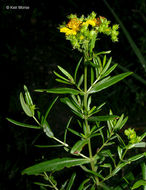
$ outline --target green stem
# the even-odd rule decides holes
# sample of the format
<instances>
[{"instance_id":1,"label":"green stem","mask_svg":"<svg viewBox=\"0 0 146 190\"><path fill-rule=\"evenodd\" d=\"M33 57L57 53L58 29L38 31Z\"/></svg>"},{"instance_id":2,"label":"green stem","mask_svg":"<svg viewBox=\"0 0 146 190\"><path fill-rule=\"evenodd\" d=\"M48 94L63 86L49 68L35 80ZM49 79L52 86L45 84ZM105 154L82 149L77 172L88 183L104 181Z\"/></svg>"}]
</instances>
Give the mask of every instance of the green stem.
<instances>
[{"instance_id":1,"label":"green stem","mask_svg":"<svg viewBox=\"0 0 146 190\"><path fill-rule=\"evenodd\" d=\"M47 179L55 190L59 190L53 182L51 181L46 172L44 172L44 174Z\"/></svg>"},{"instance_id":2,"label":"green stem","mask_svg":"<svg viewBox=\"0 0 146 190\"><path fill-rule=\"evenodd\" d=\"M67 147L69 146L69 145L63 142L57 138L56 137L52 137L52 138L61 144Z\"/></svg>"},{"instance_id":3,"label":"green stem","mask_svg":"<svg viewBox=\"0 0 146 190\"><path fill-rule=\"evenodd\" d=\"M40 127L41 125L35 116L33 116L33 118Z\"/></svg>"},{"instance_id":4,"label":"green stem","mask_svg":"<svg viewBox=\"0 0 146 190\"><path fill-rule=\"evenodd\" d=\"M90 127L88 123L88 115L87 110L88 112L87 107L87 101L88 97L87 88L87 65L85 65L84 68L84 118L86 129L87 135L91 134L90 133ZM93 158L92 152L91 141L89 136L88 141L88 145L89 155L91 162L90 161L92 171L93 171L97 172L96 171ZM98 186L99 180L96 176L95 179Z\"/></svg>"}]
</instances>

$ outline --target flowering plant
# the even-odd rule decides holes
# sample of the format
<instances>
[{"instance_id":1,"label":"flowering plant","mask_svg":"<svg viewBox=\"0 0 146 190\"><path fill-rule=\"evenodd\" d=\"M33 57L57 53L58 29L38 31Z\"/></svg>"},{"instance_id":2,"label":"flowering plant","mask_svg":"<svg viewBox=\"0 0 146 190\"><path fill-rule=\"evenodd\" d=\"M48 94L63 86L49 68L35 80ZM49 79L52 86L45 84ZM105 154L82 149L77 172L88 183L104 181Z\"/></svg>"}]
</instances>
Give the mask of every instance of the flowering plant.
<instances>
[{"instance_id":1,"label":"flowering plant","mask_svg":"<svg viewBox=\"0 0 146 190\"><path fill-rule=\"evenodd\" d=\"M110 51L94 52L95 43L98 39L98 34L102 33L111 37L112 42L118 42L118 25L109 26L110 22L105 18L100 16L98 19L93 11L88 17L81 16L79 19L76 15L70 15L68 24L65 23L59 27L60 32L65 34L66 39L70 41L74 49L76 49L82 52L83 56L79 61L73 75L60 66L58 66L59 72L53 71L56 77L56 81L67 85L67 87L54 88L50 89L38 89L37 92L43 92L67 95L61 99L60 97L61 102L67 105L73 113L73 116L69 119L64 132L64 140L62 141L55 136L48 122L47 118L50 111L53 106L58 99L58 97L56 97L49 107L45 114L43 114L37 111L38 115L36 118L36 110L27 87L25 85L24 88L25 94L20 93L20 101L23 109L27 116L31 117L36 121L37 126L22 123L8 118L9 121L17 125L30 128L41 129L47 136L60 144L70 155L69 157L57 158L51 160L47 160L36 164L24 170L22 173L30 175L40 175L48 182L44 183L36 183L44 188L51 187L52 189L64 189L69 190L75 186L76 179L74 178L79 174L74 173L69 180L65 181L60 188L58 188L57 182L53 177L54 172L67 168L78 166L86 173L85 178L76 189L81 190L89 189L93 190L98 189L114 189L119 187L109 183L110 178L116 178L116 175L126 166L146 156L146 153L141 153L136 155L126 154L136 147L145 147L146 143L142 141L146 134L137 135L134 129L127 129L123 132L120 132L124 126L128 119L128 117L114 115L111 109L108 115L101 115L100 112L104 107L105 103L96 106L92 105L93 97L92 95L101 91L113 85L133 73L129 72L124 73L113 76L110 75L118 65L116 64L112 64L112 58L106 58ZM68 142L68 131L77 137L77 141L71 146ZM81 64L84 65L83 75L78 76L78 71ZM76 125L78 126L79 130L75 130L71 125L74 116ZM128 138L128 143L124 137L124 132ZM58 143L51 147L58 147ZM115 147L113 151L113 146Z\"/></svg>"}]
</instances>

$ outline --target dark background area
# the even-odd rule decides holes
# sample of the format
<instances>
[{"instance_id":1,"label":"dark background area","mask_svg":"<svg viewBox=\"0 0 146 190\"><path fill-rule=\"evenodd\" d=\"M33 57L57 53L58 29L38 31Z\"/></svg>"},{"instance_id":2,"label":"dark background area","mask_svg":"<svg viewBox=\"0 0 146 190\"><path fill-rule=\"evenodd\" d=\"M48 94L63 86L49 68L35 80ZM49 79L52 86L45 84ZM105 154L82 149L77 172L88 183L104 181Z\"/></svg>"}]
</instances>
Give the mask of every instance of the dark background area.
<instances>
[{"instance_id":1,"label":"dark background area","mask_svg":"<svg viewBox=\"0 0 146 190\"><path fill-rule=\"evenodd\" d=\"M21 176L21 171L25 168L44 159L56 158L59 152L60 156L64 154L64 150L40 149L33 146L36 144L48 144L53 142L43 135L40 138L40 133L35 130L30 130L12 125L4 118L9 117L22 122L34 123L30 119L25 116L21 108L19 101L19 94L23 89L23 84L27 85L35 103L42 112L46 109L50 101L54 100L54 95L39 94L33 91L38 88L50 88L59 85L53 80L55 79L53 71L57 69L57 65L60 65L73 74L76 64L80 58L80 54L71 48L70 42L65 40L64 35L60 34L58 28L59 24L66 20L66 16L72 13L80 15L84 14L86 15L94 11L99 15L103 16L109 19L113 24L117 22L107 7L102 0L91 1L73 0L50 1L46 0L41 2L24 0L19 2L15 0L9 1L5 1L1 0L0 5L0 73L0 92L1 96L0 119L0 190L19 189L25 190L38 189L33 184L33 177L25 176ZM115 114L119 114L124 113L129 116L129 120L127 126L134 127L140 135L146 125L145 109L146 97L145 84L144 84L132 76L98 95L94 95L95 103L97 105L106 100L107 106L106 114L110 107ZM108 2L123 23L140 50L146 60L146 34L144 29L146 25L146 0L132 0L122 1L124 0L114 1L112 0ZM97 44L96 51L112 50L113 61L128 69L144 79L146 78L146 73L128 42L126 37L120 28L119 43L113 43L108 39L104 39ZM49 117L50 125L54 126L54 131L60 139L62 137L64 128L70 115L67 108L58 101L51 113ZM10 9L6 9L7 4L9 6L29 6L29 10ZM116 73L124 72L117 68ZM60 176L67 175L61 172Z\"/></svg>"}]
</instances>

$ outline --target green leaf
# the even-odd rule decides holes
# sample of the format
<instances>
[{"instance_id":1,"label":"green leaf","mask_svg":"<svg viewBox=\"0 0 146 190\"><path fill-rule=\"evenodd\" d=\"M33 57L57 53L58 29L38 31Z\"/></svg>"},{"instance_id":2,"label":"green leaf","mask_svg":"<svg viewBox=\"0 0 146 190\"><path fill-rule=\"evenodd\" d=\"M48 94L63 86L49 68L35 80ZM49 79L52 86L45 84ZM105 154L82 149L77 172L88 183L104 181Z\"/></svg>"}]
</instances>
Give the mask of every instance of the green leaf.
<instances>
[{"instance_id":1,"label":"green leaf","mask_svg":"<svg viewBox=\"0 0 146 190\"><path fill-rule=\"evenodd\" d=\"M6 118L8 121L18 126L29 128L38 129L42 128L37 126L32 125L19 122L9 118Z\"/></svg>"},{"instance_id":2,"label":"green leaf","mask_svg":"<svg viewBox=\"0 0 146 190\"><path fill-rule=\"evenodd\" d=\"M90 162L90 160L88 159L82 159L70 158L66 157L68 158L59 158L47 161L42 162L25 169L25 170L22 171L22 174L32 175L36 175L41 173L44 172L57 171L61 170L66 167L68 168L81 165L84 164L86 164Z\"/></svg>"},{"instance_id":3,"label":"green leaf","mask_svg":"<svg viewBox=\"0 0 146 190\"><path fill-rule=\"evenodd\" d=\"M91 68L91 86L93 84L94 80L94 71L92 67Z\"/></svg>"},{"instance_id":4,"label":"green leaf","mask_svg":"<svg viewBox=\"0 0 146 190\"><path fill-rule=\"evenodd\" d=\"M74 80L76 83L77 74L80 64L83 58L82 56L78 63L75 70L74 76Z\"/></svg>"},{"instance_id":5,"label":"green leaf","mask_svg":"<svg viewBox=\"0 0 146 190\"><path fill-rule=\"evenodd\" d=\"M33 102L27 87L28 86L24 85L25 97L26 103L30 106L34 105L33 104Z\"/></svg>"},{"instance_id":6,"label":"green leaf","mask_svg":"<svg viewBox=\"0 0 146 190\"><path fill-rule=\"evenodd\" d=\"M109 51L103 51L96 54L96 57L98 55L107 54L111 53L110 49Z\"/></svg>"},{"instance_id":7,"label":"green leaf","mask_svg":"<svg viewBox=\"0 0 146 190\"><path fill-rule=\"evenodd\" d=\"M45 114L44 119L46 120L50 111L55 103L57 101L58 97L56 97L49 106Z\"/></svg>"},{"instance_id":8,"label":"green leaf","mask_svg":"<svg viewBox=\"0 0 146 190\"><path fill-rule=\"evenodd\" d=\"M76 173L73 173L71 177L67 186L66 190L71 190L72 186L73 186L76 175Z\"/></svg>"},{"instance_id":9,"label":"green leaf","mask_svg":"<svg viewBox=\"0 0 146 190\"><path fill-rule=\"evenodd\" d=\"M85 184L89 182L90 180L90 178L88 178L84 180L80 185L78 189L79 190L84 190L85 188Z\"/></svg>"},{"instance_id":10,"label":"green leaf","mask_svg":"<svg viewBox=\"0 0 146 190\"><path fill-rule=\"evenodd\" d=\"M83 139L85 140L80 140L76 142L74 146L73 146L71 150L71 154L77 154L81 152L84 146L88 143L87 140Z\"/></svg>"},{"instance_id":11,"label":"green leaf","mask_svg":"<svg viewBox=\"0 0 146 190\"><path fill-rule=\"evenodd\" d=\"M82 137L79 132L76 131L70 128L68 128L68 132L69 131L75 135L81 137Z\"/></svg>"},{"instance_id":12,"label":"green leaf","mask_svg":"<svg viewBox=\"0 0 146 190\"><path fill-rule=\"evenodd\" d=\"M71 122L73 117L71 117L68 122L66 126L66 128L64 134L64 143L66 143L66 141L67 131Z\"/></svg>"},{"instance_id":13,"label":"green leaf","mask_svg":"<svg viewBox=\"0 0 146 190\"><path fill-rule=\"evenodd\" d=\"M135 189L136 189L143 185L144 187L146 185L146 181L144 180L139 180L132 186L132 190Z\"/></svg>"},{"instance_id":14,"label":"green leaf","mask_svg":"<svg viewBox=\"0 0 146 190\"><path fill-rule=\"evenodd\" d=\"M138 154L138 155L132 157L127 160L131 162L132 162L140 159L144 157L146 155L142 154Z\"/></svg>"},{"instance_id":15,"label":"green leaf","mask_svg":"<svg viewBox=\"0 0 146 190\"><path fill-rule=\"evenodd\" d=\"M69 82L67 82L63 80L59 79L55 79L56 81L61 83L71 85L71 83Z\"/></svg>"},{"instance_id":16,"label":"green leaf","mask_svg":"<svg viewBox=\"0 0 146 190\"><path fill-rule=\"evenodd\" d=\"M30 106L26 104L24 98L23 99L23 95L24 94L20 93L20 102L23 109L27 116L32 117L34 116L34 110L33 110L29 107Z\"/></svg>"},{"instance_id":17,"label":"green leaf","mask_svg":"<svg viewBox=\"0 0 146 190\"><path fill-rule=\"evenodd\" d=\"M146 148L146 142L142 142L138 143L132 144L128 146L128 149L131 149L135 147L138 148Z\"/></svg>"},{"instance_id":18,"label":"green leaf","mask_svg":"<svg viewBox=\"0 0 146 190\"><path fill-rule=\"evenodd\" d=\"M118 64L115 64L107 70L102 76L102 78L106 77L108 75L114 70L116 69L114 68L116 68Z\"/></svg>"},{"instance_id":19,"label":"green leaf","mask_svg":"<svg viewBox=\"0 0 146 190\"><path fill-rule=\"evenodd\" d=\"M118 117L117 115L109 115L105 116L93 116L89 118L88 117L88 121L94 121L92 122L97 121L105 121L112 120Z\"/></svg>"},{"instance_id":20,"label":"green leaf","mask_svg":"<svg viewBox=\"0 0 146 190\"><path fill-rule=\"evenodd\" d=\"M70 73L68 72L60 66L58 66L59 70L66 76L68 77L68 80L69 78L71 82L74 83L74 80Z\"/></svg>"},{"instance_id":21,"label":"green leaf","mask_svg":"<svg viewBox=\"0 0 146 190\"><path fill-rule=\"evenodd\" d=\"M54 136L54 135L47 121L45 119L42 124L43 129L46 134L49 138L53 138Z\"/></svg>"},{"instance_id":22,"label":"green leaf","mask_svg":"<svg viewBox=\"0 0 146 190\"><path fill-rule=\"evenodd\" d=\"M72 102L69 98L65 97L67 98L63 98L59 99L62 100L60 101L68 105L72 110L75 114L82 118L83 117L82 114L79 109L78 106L77 106L73 103Z\"/></svg>"},{"instance_id":23,"label":"green leaf","mask_svg":"<svg viewBox=\"0 0 146 190\"><path fill-rule=\"evenodd\" d=\"M119 145L118 148L117 147L118 150L118 154L121 161L123 150Z\"/></svg>"},{"instance_id":24,"label":"green leaf","mask_svg":"<svg viewBox=\"0 0 146 190\"><path fill-rule=\"evenodd\" d=\"M124 167L128 164L130 163L128 162L124 161L126 162L124 162L120 164L113 170L112 175L114 176L116 174Z\"/></svg>"},{"instance_id":25,"label":"green leaf","mask_svg":"<svg viewBox=\"0 0 146 190\"><path fill-rule=\"evenodd\" d=\"M123 79L128 76L132 74L132 72L125 72L127 73L123 73L110 78L107 80L104 79L97 83L90 89L88 93L89 93L89 94L98 92L111 86ZM104 80L106 81L103 81Z\"/></svg>"},{"instance_id":26,"label":"green leaf","mask_svg":"<svg viewBox=\"0 0 146 190\"><path fill-rule=\"evenodd\" d=\"M80 93L81 92L75 89L69 88L53 88L51 89L38 89L34 91L39 92L44 92L58 94L71 94L76 95Z\"/></svg>"},{"instance_id":27,"label":"green leaf","mask_svg":"<svg viewBox=\"0 0 146 190\"><path fill-rule=\"evenodd\" d=\"M58 77L67 82L68 82L70 81L56 72L54 70L54 74Z\"/></svg>"},{"instance_id":28,"label":"green leaf","mask_svg":"<svg viewBox=\"0 0 146 190\"><path fill-rule=\"evenodd\" d=\"M35 145L35 147L40 148L51 148L62 147L64 145L60 144L55 144L57 145Z\"/></svg>"},{"instance_id":29,"label":"green leaf","mask_svg":"<svg viewBox=\"0 0 146 190\"><path fill-rule=\"evenodd\" d=\"M77 87L79 88L83 82L84 78L84 75L82 74L78 82Z\"/></svg>"},{"instance_id":30,"label":"green leaf","mask_svg":"<svg viewBox=\"0 0 146 190\"><path fill-rule=\"evenodd\" d=\"M85 171L93 175L94 176L96 176L102 179L104 179L104 177L99 173L88 169L84 166L82 164L81 168Z\"/></svg>"},{"instance_id":31,"label":"green leaf","mask_svg":"<svg viewBox=\"0 0 146 190\"><path fill-rule=\"evenodd\" d=\"M101 74L102 75L106 72L110 65L112 60L112 57L110 57L110 58L102 71Z\"/></svg>"}]
</instances>

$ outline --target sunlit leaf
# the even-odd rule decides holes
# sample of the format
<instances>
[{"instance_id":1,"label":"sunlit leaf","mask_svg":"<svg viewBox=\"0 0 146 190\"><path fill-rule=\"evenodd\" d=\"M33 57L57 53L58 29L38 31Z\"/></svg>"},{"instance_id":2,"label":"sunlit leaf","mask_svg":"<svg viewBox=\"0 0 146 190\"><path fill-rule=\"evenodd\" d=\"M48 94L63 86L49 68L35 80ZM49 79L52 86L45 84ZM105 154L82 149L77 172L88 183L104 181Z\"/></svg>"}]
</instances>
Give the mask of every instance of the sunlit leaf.
<instances>
[{"instance_id":1,"label":"sunlit leaf","mask_svg":"<svg viewBox=\"0 0 146 190\"><path fill-rule=\"evenodd\" d=\"M117 147L118 150L118 154L121 161L123 150L119 145L118 148Z\"/></svg>"},{"instance_id":2,"label":"sunlit leaf","mask_svg":"<svg viewBox=\"0 0 146 190\"><path fill-rule=\"evenodd\" d=\"M55 159L47 161L42 162L25 169L25 170L22 171L22 174L32 175L36 175L42 173L42 172L57 171L61 170L66 167L69 168L74 166L78 166L80 165L89 163L90 161L89 159L69 158L58 158L56 159Z\"/></svg>"},{"instance_id":3,"label":"sunlit leaf","mask_svg":"<svg viewBox=\"0 0 146 190\"><path fill-rule=\"evenodd\" d=\"M49 138L53 138L54 136L54 135L47 121L45 119L42 124L43 129L46 134Z\"/></svg>"},{"instance_id":4,"label":"sunlit leaf","mask_svg":"<svg viewBox=\"0 0 146 190\"><path fill-rule=\"evenodd\" d=\"M27 105L23 97L23 95L24 94L20 93L20 102L23 109L27 116L32 117L34 116L34 110L31 109L29 105Z\"/></svg>"},{"instance_id":5,"label":"sunlit leaf","mask_svg":"<svg viewBox=\"0 0 146 190\"><path fill-rule=\"evenodd\" d=\"M68 77L68 80L69 78L71 82L74 83L74 80L70 73L68 72L60 66L58 66L59 70L66 76Z\"/></svg>"},{"instance_id":6,"label":"sunlit leaf","mask_svg":"<svg viewBox=\"0 0 146 190\"><path fill-rule=\"evenodd\" d=\"M132 72L125 72L127 73L123 73L110 78L107 80L104 79L97 83L92 87L88 93L89 93L89 94L98 92L111 86L123 79L128 76L132 74ZM106 81L103 81L104 80Z\"/></svg>"}]
</instances>

